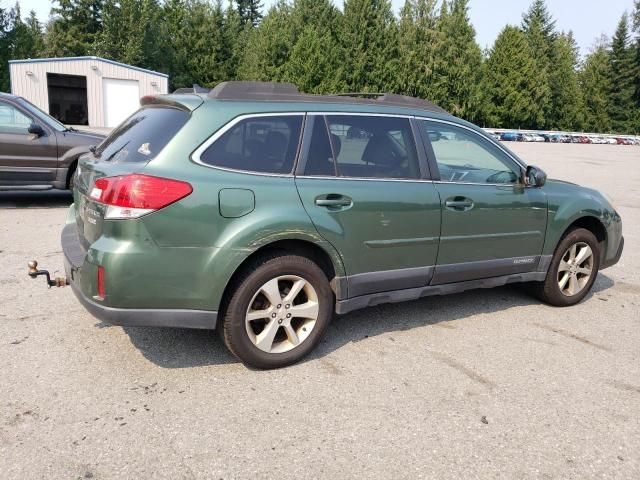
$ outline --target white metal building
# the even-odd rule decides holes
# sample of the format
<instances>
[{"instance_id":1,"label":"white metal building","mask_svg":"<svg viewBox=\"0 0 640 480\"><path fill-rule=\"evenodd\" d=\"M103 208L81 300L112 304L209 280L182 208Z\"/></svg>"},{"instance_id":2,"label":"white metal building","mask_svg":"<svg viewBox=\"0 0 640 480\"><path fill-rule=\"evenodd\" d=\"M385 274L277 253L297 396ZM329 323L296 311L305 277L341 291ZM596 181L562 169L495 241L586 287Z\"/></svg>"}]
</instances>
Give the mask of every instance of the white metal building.
<instances>
[{"instance_id":1,"label":"white metal building","mask_svg":"<svg viewBox=\"0 0 640 480\"><path fill-rule=\"evenodd\" d=\"M168 75L124 64L98 57L68 57L59 58L16 60L10 61L11 93L25 98L63 123L73 125L87 125L91 127L114 127L139 107L139 100L142 96L156 94L166 94L168 90Z\"/></svg>"}]
</instances>

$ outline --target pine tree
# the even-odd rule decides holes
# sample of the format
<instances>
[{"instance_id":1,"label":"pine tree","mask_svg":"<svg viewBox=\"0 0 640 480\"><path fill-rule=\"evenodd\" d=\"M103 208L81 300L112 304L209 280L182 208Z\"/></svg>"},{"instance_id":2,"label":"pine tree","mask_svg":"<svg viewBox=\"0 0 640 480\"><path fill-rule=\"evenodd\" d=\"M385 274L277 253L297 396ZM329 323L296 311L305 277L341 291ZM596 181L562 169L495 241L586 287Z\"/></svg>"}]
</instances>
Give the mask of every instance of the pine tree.
<instances>
[{"instance_id":1,"label":"pine tree","mask_svg":"<svg viewBox=\"0 0 640 480\"><path fill-rule=\"evenodd\" d=\"M636 67L634 50L630 45L629 22L628 14L624 13L620 20L612 40L610 54L610 105L609 114L611 118L613 130L619 133L626 133L633 130L635 126L634 100L636 85Z\"/></svg>"},{"instance_id":2,"label":"pine tree","mask_svg":"<svg viewBox=\"0 0 640 480\"><path fill-rule=\"evenodd\" d=\"M346 54L340 76L341 83L346 90L354 92L382 92L393 88L395 73L398 65L397 54L397 31L394 17L389 0L345 0L344 9L340 31L340 43Z\"/></svg>"},{"instance_id":3,"label":"pine tree","mask_svg":"<svg viewBox=\"0 0 640 480\"><path fill-rule=\"evenodd\" d=\"M475 31L468 17L468 6L469 0L451 0L447 6L447 2L443 2L443 8L439 21L440 41L435 50L437 57L434 78L434 100L453 114L468 119L475 119L479 113L479 84L481 71L482 57L481 51L475 40Z\"/></svg>"},{"instance_id":4,"label":"pine tree","mask_svg":"<svg viewBox=\"0 0 640 480\"><path fill-rule=\"evenodd\" d=\"M244 25L248 24L253 26L257 26L261 19L263 18L262 11L263 6L261 0L236 0L237 7L237 11Z\"/></svg>"},{"instance_id":5,"label":"pine tree","mask_svg":"<svg viewBox=\"0 0 640 480\"><path fill-rule=\"evenodd\" d=\"M55 57L60 56L83 56L89 54L96 37L101 28L102 21L101 17L104 0L55 0L58 5L51 8L52 16L47 26L45 37L47 56Z\"/></svg>"},{"instance_id":6,"label":"pine tree","mask_svg":"<svg viewBox=\"0 0 640 480\"><path fill-rule=\"evenodd\" d=\"M20 7L17 2L13 10L13 24L12 37L10 49L12 59L17 59L36 58L42 55L44 47L42 26L38 20L34 11L31 11L25 22L22 20Z\"/></svg>"},{"instance_id":7,"label":"pine tree","mask_svg":"<svg viewBox=\"0 0 640 480\"><path fill-rule=\"evenodd\" d=\"M547 125L553 129L579 131L584 127L584 106L582 92L579 85L577 71L579 50L571 32L567 34L562 34L556 37L553 47L555 63L549 77L551 96L552 114Z\"/></svg>"},{"instance_id":8,"label":"pine tree","mask_svg":"<svg viewBox=\"0 0 640 480\"><path fill-rule=\"evenodd\" d=\"M161 55L164 50L163 39L161 32L161 10L156 0L105 0L102 15L102 27L96 36L96 40L90 51L94 54L125 63L149 68L162 70L165 65Z\"/></svg>"},{"instance_id":9,"label":"pine tree","mask_svg":"<svg viewBox=\"0 0 640 480\"><path fill-rule=\"evenodd\" d=\"M545 0L534 0L528 11L523 15L522 29L525 33L536 64L534 75L541 91L538 100L543 113L540 124L536 128L543 128L553 123L557 123L557 119L553 118L556 107L552 102L551 88L550 81L552 66L555 62L554 53L555 40L557 36L555 32L555 23L547 9Z\"/></svg>"},{"instance_id":10,"label":"pine tree","mask_svg":"<svg viewBox=\"0 0 640 480\"><path fill-rule=\"evenodd\" d=\"M437 28L436 0L406 0L400 14L398 40L398 65L395 76L395 88L396 93L434 100L433 80L434 76L436 49L440 40L440 33Z\"/></svg>"},{"instance_id":11,"label":"pine tree","mask_svg":"<svg viewBox=\"0 0 640 480\"><path fill-rule=\"evenodd\" d=\"M526 36L521 30L512 26L506 26L497 38L486 62L483 90L486 109L485 115L488 123L496 127L521 128L535 128L542 123L543 115L540 98L545 92L537 82L535 72L537 65Z\"/></svg>"},{"instance_id":12,"label":"pine tree","mask_svg":"<svg viewBox=\"0 0 640 480\"><path fill-rule=\"evenodd\" d=\"M258 26L252 29L249 34L244 54L238 68L238 78L245 80L280 81L285 77L284 73L293 43L293 29L291 28L292 8L286 0L280 0L271 7Z\"/></svg>"},{"instance_id":13,"label":"pine tree","mask_svg":"<svg viewBox=\"0 0 640 480\"><path fill-rule=\"evenodd\" d=\"M584 100L585 130L593 132L599 132L603 133L610 132L612 127L608 109L609 101L611 74L611 65L609 59L608 46L604 40L602 40L595 45L592 51L586 58L582 69L579 74L579 78Z\"/></svg>"},{"instance_id":14,"label":"pine tree","mask_svg":"<svg viewBox=\"0 0 640 480\"><path fill-rule=\"evenodd\" d=\"M10 47L11 43L12 21L10 16L10 12L4 9L0 6L0 92L8 92L10 88L9 69L8 61L11 59L11 54Z\"/></svg>"},{"instance_id":15,"label":"pine tree","mask_svg":"<svg viewBox=\"0 0 640 480\"><path fill-rule=\"evenodd\" d=\"M291 13L291 37L293 45L290 54L283 71L283 79L297 85L301 91L316 93L326 93L335 92L340 89L337 71L343 62L343 50L339 47L337 33L340 12L334 7L330 0L295 0Z\"/></svg>"}]
</instances>

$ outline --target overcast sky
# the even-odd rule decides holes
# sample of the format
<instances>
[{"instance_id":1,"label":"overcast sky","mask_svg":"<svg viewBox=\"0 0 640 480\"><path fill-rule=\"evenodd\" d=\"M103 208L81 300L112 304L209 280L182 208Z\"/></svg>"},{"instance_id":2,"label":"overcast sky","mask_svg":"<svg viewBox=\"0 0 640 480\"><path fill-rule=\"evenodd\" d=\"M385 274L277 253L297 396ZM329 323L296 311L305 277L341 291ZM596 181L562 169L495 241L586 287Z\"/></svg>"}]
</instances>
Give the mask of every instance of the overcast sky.
<instances>
[{"instance_id":1,"label":"overcast sky","mask_svg":"<svg viewBox=\"0 0 640 480\"><path fill-rule=\"evenodd\" d=\"M557 23L557 27L561 30L572 30L582 50L583 54L587 53L597 37L603 34L612 35L620 17L625 10L631 12L634 0L546 0L549 8ZM530 5L532 0L470 0L470 16L477 33L477 40L482 48L490 47L501 29L507 24L519 24L523 13ZM47 19L51 6L51 0L21 0L20 4L25 16L30 9L35 10L39 18L43 21ZM396 13L401 7L405 0L392 0ZM13 4L14 0L0 0L0 4L6 7ZM265 7L273 4L276 0L263 0ZM334 0L334 3L341 5L343 0Z\"/></svg>"}]
</instances>

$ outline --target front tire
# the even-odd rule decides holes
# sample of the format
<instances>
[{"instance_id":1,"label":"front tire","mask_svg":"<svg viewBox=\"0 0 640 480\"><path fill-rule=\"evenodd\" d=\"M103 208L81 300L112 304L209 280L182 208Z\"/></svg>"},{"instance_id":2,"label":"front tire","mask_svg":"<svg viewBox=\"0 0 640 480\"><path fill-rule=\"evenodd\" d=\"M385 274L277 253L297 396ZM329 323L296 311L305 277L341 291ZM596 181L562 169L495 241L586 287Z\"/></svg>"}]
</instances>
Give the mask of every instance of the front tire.
<instances>
[{"instance_id":1,"label":"front tire","mask_svg":"<svg viewBox=\"0 0 640 480\"><path fill-rule=\"evenodd\" d=\"M280 368L297 362L313 350L321 339L330 321L334 306L333 295L326 275L315 263L305 257L282 254L263 258L246 269L234 283L233 292L225 310L222 333L224 342L231 352L246 365L261 369Z\"/></svg>"},{"instance_id":2,"label":"front tire","mask_svg":"<svg viewBox=\"0 0 640 480\"><path fill-rule=\"evenodd\" d=\"M562 307L576 305L589 293L598 274L600 259L599 243L593 233L583 228L578 228L569 232L559 243L552 259L545 281L536 286L538 298L551 305Z\"/></svg>"}]
</instances>

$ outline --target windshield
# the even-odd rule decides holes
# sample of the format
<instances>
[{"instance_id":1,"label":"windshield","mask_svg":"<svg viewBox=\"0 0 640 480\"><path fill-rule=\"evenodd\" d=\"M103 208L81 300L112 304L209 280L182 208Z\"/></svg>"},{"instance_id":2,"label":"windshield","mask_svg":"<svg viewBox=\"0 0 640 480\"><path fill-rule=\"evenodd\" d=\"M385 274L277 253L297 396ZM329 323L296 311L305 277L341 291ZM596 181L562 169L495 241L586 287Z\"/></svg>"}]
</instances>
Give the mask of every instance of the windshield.
<instances>
[{"instance_id":1,"label":"windshield","mask_svg":"<svg viewBox=\"0 0 640 480\"><path fill-rule=\"evenodd\" d=\"M96 149L95 155L104 161L119 162L147 162L153 159L170 141L188 120L189 112L172 107L158 106L147 106L137 111L116 128Z\"/></svg>"},{"instance_id":2,"label":"windshield","mask_svg":"<svg viewBox=\"0 0 640 480\"><path fill-rule=\"evenodd\" d=\"M66 126L51 116L46 113L36 106L27 100L23 98L19 98L19 101L23 107L27 109L31 113L35 115L38 119L44 122L49 126L60 132L68 130Z\"/></svg>"}]
</instances>

